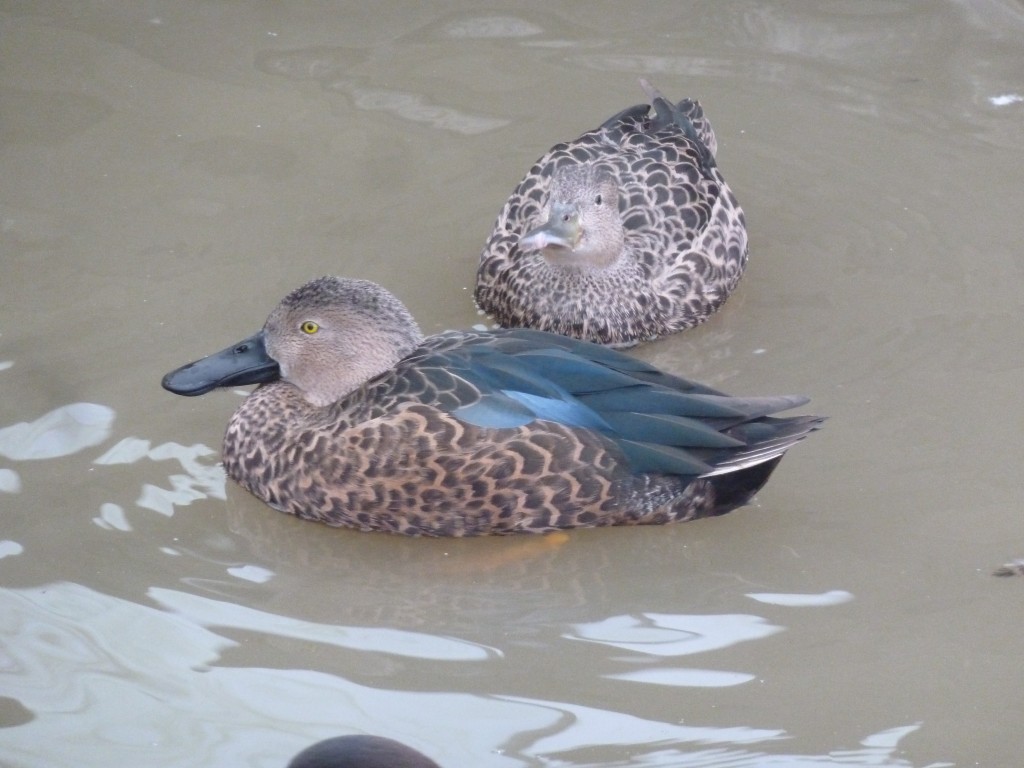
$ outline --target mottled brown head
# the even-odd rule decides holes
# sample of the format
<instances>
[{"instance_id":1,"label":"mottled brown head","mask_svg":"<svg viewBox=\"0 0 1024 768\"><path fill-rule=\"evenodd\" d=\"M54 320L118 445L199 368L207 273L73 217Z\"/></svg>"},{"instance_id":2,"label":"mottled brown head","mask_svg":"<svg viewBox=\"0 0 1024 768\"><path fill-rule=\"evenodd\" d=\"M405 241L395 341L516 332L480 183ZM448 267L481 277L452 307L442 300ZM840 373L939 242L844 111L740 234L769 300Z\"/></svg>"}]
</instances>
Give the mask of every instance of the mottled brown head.
<instances>
[{"instance_id":1,"label":"mottled brown head","mask_svg":"<svg viewBox=\"0 0 1024 768\"><path fill-rule=\"evenodd\" d=\"M340 399L368 380L392 368L423 340L422 333L409 311L395 296L377 284L368 281L333 277L323 277L307 283L284 298L267 319L264 330L267 353L280 364L281 378L297 387L310 402L318 406L325 406Z\"/></svg>"},{"instance_id":2,"label":"mottled brown head","mask_svg":"<svg viewBox=\"0 0 1024 768\"><path fill-rule=\"evenodd\" d=\"M558 168L552 177L546 209L547 221L519 238L519 248L523 251L539 250L553 264L601 269L615 263L623 253L624 233L619 207L619 186L615 177L608 171L590 164L573 164Z\"/></svg>"}]
</instances>

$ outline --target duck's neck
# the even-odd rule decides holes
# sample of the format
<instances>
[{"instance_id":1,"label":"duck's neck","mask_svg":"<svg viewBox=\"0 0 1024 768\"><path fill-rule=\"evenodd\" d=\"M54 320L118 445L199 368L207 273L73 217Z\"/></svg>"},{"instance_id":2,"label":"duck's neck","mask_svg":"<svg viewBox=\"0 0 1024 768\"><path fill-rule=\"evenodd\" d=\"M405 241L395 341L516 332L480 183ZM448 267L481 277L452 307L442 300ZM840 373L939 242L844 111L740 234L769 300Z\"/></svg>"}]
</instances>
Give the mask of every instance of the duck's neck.
<instances>
[{"instance_id":1,"label":"duck's neck","mask_svg":"<svg viewBox=\"0 0 1024 768\"><path fill-rule=\"evenodd\" d=\"M563 250L559 251L554 249L542 252L539 261L547 271L564 279L584 280L589 278L597 280L614 279L635 269L635 260L624 245L617 252L601 254L586 254L582 255Z\"/></svg>"},{"instance_id":2,"label":"duck's neck","mask_svg":"<svg viewBox=\"0 0 1024 768\"><path fill-rule=\"evenodd\" d=\"M546 262L554 267L590 270L598 271L613 268L626 257L626 244L621 236L617 237L608 236L602 242L600 248L588 247L584 242L574 249L560 247L547 247L540 251Z\"/></svg>"}]
</instances>

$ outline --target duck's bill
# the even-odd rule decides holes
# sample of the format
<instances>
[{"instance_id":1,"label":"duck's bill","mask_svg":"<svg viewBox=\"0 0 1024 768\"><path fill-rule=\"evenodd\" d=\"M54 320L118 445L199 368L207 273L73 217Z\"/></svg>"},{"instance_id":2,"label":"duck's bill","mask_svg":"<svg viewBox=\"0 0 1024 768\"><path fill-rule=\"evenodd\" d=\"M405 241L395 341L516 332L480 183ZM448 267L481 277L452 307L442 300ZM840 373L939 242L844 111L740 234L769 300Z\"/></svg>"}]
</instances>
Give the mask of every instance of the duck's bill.
<instances>
[{"instance_id":1,"label":"duck's bill","mask_svg":"<svg viewBox=\"0 0 1024 768\"><path fill-rule=\"evenodd\" d=\"M518 243L520 251L542 251L548 249L558 249L573 250L578 242L580 233L578 223L574 221L566 222L553 216L549 221L527 233L520 238Z\"/></svg>"},{"instance_id":2,"label":"duck's bill","mask_svg":"<svg viewBox=\"0 0 1024 768\"><path fill-rule=\"evenodd\" d=\"M161 385L169 391L183 396L195 396L204 394L216 388L268 382L276 380L280 377L280 370L277 362L270 358L265 347L263 330L256 334L221 351L181 367L165 375Z\"/></svg>"}]
</instances>

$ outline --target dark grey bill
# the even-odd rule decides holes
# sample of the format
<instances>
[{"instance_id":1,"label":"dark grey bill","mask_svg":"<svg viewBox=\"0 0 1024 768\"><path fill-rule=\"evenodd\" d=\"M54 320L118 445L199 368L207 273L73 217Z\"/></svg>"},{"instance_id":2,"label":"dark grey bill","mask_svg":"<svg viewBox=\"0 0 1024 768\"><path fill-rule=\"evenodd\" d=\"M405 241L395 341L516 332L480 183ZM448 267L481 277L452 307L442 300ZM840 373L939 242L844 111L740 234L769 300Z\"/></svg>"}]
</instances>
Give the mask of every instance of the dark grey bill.
<instances>
[{"instance_id":1,"label":"dark grey bill","mask_svg":"<svg viewBox=\"0 0 1024 768\"><path fill-rule=\"evenodd\" d=\"M262 331L221 351L181 367L165 375L162 380L162 385L167 391L186 396L195 396L204 394L216 388L268 382L276 380L281 376L278 364L267 354Z\"/></svg>"}]
</instances>

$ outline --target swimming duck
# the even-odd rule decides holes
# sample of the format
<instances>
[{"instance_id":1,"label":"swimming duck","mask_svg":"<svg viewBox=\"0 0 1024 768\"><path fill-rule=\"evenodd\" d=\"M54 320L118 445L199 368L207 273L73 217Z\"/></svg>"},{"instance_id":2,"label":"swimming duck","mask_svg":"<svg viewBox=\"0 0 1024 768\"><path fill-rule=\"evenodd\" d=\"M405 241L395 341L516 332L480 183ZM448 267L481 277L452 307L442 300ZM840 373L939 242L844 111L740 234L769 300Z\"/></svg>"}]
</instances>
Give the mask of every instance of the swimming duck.
<instances>
[{"instance_id":1,"label":"swimming duck","mask_svg":"<svg viewBox=\"0 0 1024 768\"><path fill-rule=\"evenodd\" d=\"M333 525L414 535L457 536L611 525L657 524L721 514L747 502L766 481L786 450L820 425L819 417L772 418L770 414L807 403L804 397L733 397L669 374L615 350L551 333L521 329L472 332L449 331L425 338L409 311L395 296L374 282L325 276L294 290L272 311L259 334L165 375L162 386L179 395L198 395L219 387L261 382L231 417L221 451L228 476L277 510Z\"/></svg>"},{"instance_id":2,"label":"swimming duck","mask_svg":"<svg viewBox=\"0 0 1024 768\"><path fill-rule=\"evenodd\" d=\"M534 164L507 201L482 252L476 279L475 300L500 326L536 328L621 348L700 324L725 301L739 281L749 256L744 214L715 164L716 139L699 103L688 99L672 104L645 80L640 81L651 103L630 107L572 141L555 145Z\"/></svg>"},{"instance_id":3,"label":"swimming duck","mask_svg":"<svg viewBox=\"0 0 1024 768\"><path fill-rule=\"evenodd\" d=\"M383 737L367 735L347 735L326 739L316 743L297 754L289 763L287 768L440 768L435 762L418 751L397 741Z\"/></svg>"}]
</instances>

